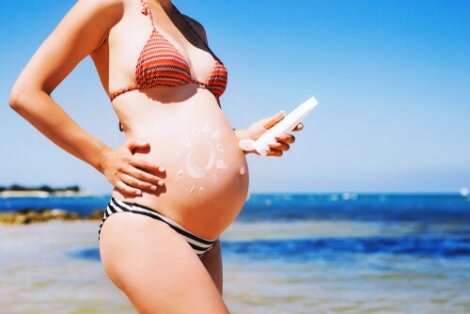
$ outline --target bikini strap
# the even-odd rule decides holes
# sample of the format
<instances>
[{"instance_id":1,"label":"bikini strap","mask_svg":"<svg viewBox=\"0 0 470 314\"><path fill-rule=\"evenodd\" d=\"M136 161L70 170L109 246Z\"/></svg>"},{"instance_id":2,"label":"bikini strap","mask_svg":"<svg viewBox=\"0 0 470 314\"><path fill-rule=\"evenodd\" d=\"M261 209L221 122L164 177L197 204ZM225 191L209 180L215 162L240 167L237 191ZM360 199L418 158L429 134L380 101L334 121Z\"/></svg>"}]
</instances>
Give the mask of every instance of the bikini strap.
<instances>
[{"instance_id":1,"label":"bikini strap","mask_svg":"<svg viewBox=\"0 0 470 314\"><path fill-rule=\"evenodd\" d=\"M141 2L141 13L150 17L150 21L151 23L152 29L156 29L156 28L153 21L152 13L150 9L148 4L148 0L140 0Z\"/></svg>"},{"instance_id":2,"label":"bikini strap","mask_svg":"<svg viewBox=\"0 0 470 314\"><path fill-rule=\"evenodd\" d=\"M146 15L148 14L147 10L148 12L148 5L147 0L140 0L141 4L141 12L142 14Z\"/></svg>"},{"instance_id":3,"label":"bikini strap","mask_svg":"<svg viewBox=\"0 0 470 314\"><path fill-rule=\"evenodd\" d=\"M205 42L194 28L187 20L183 15L178 9L178 8L171 3L171 5L180 16L187 25L206 47L212 55L216 60L223 64L223 63L212 50ZM147 15L150 17L151 25L154 30L156 29L155 25L153 21L152 13L150 9L148 4L148 0L140 0L142 5L141 12L142 14Z\"/></svg>"}]
</instances>

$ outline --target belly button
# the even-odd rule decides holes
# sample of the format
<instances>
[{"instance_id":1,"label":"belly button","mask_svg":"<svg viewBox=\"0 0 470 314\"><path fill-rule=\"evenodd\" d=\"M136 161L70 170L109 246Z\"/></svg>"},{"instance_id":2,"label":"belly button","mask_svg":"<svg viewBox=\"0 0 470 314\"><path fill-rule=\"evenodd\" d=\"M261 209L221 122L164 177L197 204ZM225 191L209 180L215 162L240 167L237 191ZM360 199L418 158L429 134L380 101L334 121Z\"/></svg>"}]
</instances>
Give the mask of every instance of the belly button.
<instances>
[{"instance_id":1,"label":"belly button","mask_svg":"<svg viewBox=\"0 0 470 314\"><path fill-rule=\"evenodd\" d=\"M241 167L239 171L239 173L242 177L246 172L245 167Z\"/></svg>"}]
</instances>

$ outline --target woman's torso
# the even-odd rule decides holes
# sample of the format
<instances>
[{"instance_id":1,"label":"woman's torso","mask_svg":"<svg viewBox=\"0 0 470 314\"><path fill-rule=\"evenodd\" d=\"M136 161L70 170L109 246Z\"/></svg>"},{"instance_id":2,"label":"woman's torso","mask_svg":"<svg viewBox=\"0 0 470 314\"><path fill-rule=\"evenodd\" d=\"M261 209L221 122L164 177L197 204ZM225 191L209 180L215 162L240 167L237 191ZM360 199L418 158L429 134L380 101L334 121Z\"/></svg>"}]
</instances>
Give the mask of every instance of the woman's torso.
<instances>
[{"instance_id":1,"label":"woman's torso","mask_svg":"<svg viewBox=\"0 0 470 314\"><path fill-rule=\"evenodd\" d=\"M207 89L194 84L187 84L175 87L167 87L161 86L127 92L115 98L112 103L113 107L123 127L126 139L137 139L149 142L152 149L148 152L135 152L135 156L141 157L165 168L165 187L158 187L156 192L144 191L141 197L127 197L114 188L112 195L119 199L138 203L153 208L179 223L191 231L203 237L214 238L228 226L238 214L246 199L248 188L248 169L244 154L238 147L238 140L233 131L232 126L218 105L217 98ZM135 83L135 70L137 59L152 30L149 17L141 13L141 4L139 0L125 1L122 19L110 30L107 42L91 56L94 61L108 95L117 90ZM173 20L156 4L150 3L154 24L158 30L188 61L193 78L204 82L213 69L215 58L204 46L195 34L187 26L180 15Z\"/></svg>"}]
</instances>

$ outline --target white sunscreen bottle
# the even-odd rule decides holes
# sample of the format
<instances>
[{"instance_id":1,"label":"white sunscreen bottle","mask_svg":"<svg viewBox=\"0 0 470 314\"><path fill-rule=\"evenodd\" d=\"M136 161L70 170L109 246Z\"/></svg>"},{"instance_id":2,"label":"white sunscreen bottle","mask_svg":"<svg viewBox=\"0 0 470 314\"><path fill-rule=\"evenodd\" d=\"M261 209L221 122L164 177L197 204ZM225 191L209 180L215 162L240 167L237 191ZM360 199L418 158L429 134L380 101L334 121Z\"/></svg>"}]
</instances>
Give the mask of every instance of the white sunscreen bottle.
<instances>
[{"instance_id":1,"label":"white sunscreen bottle","mask_svg":"<svg viewBox=\"0 0 470 314\"><path fill-rule=\"evenodd\" d=\"M280 121L275 125L269 129L262 135L256 140L246 139L240 141L239 144L240 149L247 151L255 150L262 155L266 155L269 150L269 145L276 142L275 137L283 135L293 130L301 120L302 120L314 109L318 102L315 97L311 97L292 111L287 115Z\"/></svg>"}]
</instances>

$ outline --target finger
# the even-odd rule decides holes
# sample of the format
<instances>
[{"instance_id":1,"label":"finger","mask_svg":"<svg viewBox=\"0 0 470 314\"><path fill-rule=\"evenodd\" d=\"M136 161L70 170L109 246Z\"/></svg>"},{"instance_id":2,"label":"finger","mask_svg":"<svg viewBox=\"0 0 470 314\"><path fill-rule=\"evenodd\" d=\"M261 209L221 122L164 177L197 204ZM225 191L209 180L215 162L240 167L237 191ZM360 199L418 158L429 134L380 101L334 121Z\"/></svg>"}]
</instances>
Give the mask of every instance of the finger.
<instances>
[{"instance_id":1,"label":"finger","mask_svg":"<svg viewBox=\"0 0 470 314\"><path fill-rule=\"evenodd\" d=\"M282 110L273 116L264 120L263 123L263 127L267 129L271 128L273 126L281 120L282 120L286 113L284 110Z\"/></svg>"},{"instance_id":2,"label":"finger","mask_svg":"<svg viewBox=\"0 0 470 314\"><path fill-rule=\"evenodd\" d=\"M292 130L295 131L299 131L303 129L304 127L304 126L301 122L297 124L297 126Z\"/></svg>"},{"instance_id":3,"label":"finger","mask_svg":"<svg viewBox=\"0 0 470 314\"><path fill-rule=\"evenodd\" d=\"M279 142L290 143L290 144L295 142L295 137L293 135L289 134L285 134L281 135L276 137L276 138Z\"/></svg>"},{"instance_id":4,"label":"finger","mask_svg":"<svg viewBox=\"0 0 470 314\"><path fill-rule=\"evenodd\" d=\"M122 194L132 196L139 196L142 194L140 190L127 185L122 181L118 181L115 186Z\"/></svg>"},{"instance_id":5,"label":"finger","mask_svg":"<svg viewBox=\"0 0 470 314\"><path fill-rule=\"evenodd\" d=\"M126 184L137 189L142 190L156 191L157 189L157 185L146 182L139 180L134 177L127 174L122 174L121 176L121 180Z\"/></svg>"},{"instance_id":6,"label":"finger","mask_svg":"<svg viewBox=\"0 0 470 314\"><path fill-rule=\"evenodd\" d=\"M274 144L270 144L269 147L271 149L285 151L287 151L289 148L290 147L289 144L281 142L278 142Z\"/></svg>"},{"instance_id":7,"label":"finger","mask_svg":"<svg viewBox=\"0 0 470 314\"><path fill-rule=\"evenodd\" d=\"M156 165L155 163L149 162L143 159L139 158L131 158L129 161L130 164L141 169L144 169L151 172L163 172L165 171L164 167Z\"/></svg>"},{"instance_id":8,"label":"finger","mask_svg":"<svg viewBox=\"0 0 470 314\"><path fill-rule=\"evenodd\" d=\"M125 145L132 153L133 151L139 148L147 148L149 147L149 143L144 141L131 139L133 140L128 140Z\"/></svg>"},{"instance_id":9,"label":"finger","mask_svg":"<svg viewBox=\"0 0 470 314\"><path fill-rule=\"evenodd\" d=\"M131 165L129 165L122 170L123 174L126 174L140 181L155 185L156 184L161 185L163 184L159 182L164 180L152 174Z\"/></svg>"},{"instance_id":10,"label":"finger","mask_svg":"<svg viewBox=\"0 0 470 314\"><path fill-rule=\"evenodd\" d=\"M283 155L283 151L275 149L270 149L267 153L266 157L267 156L270 156L279 157Z\"/></svg>"}]
</instances>

